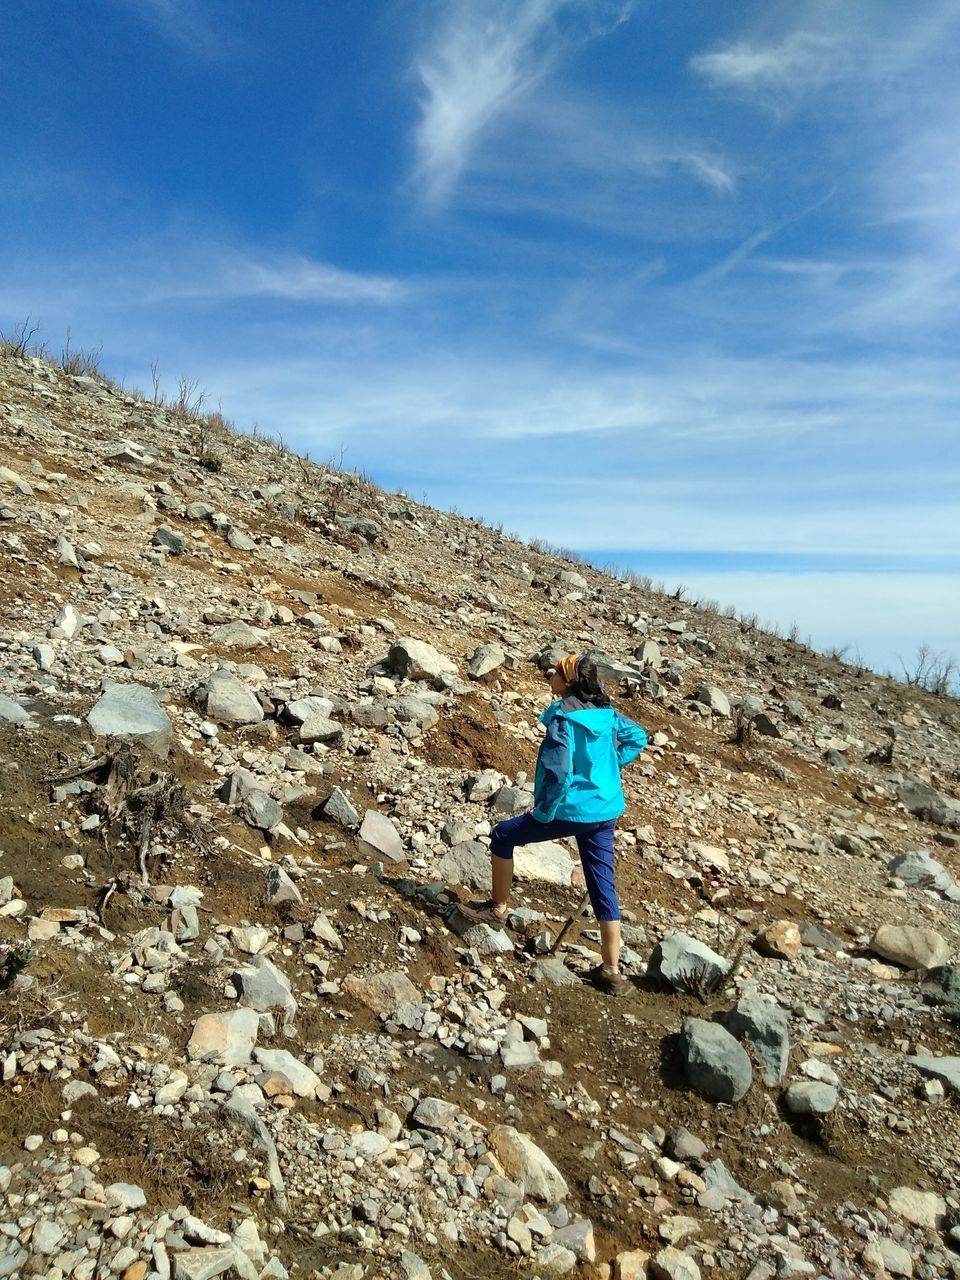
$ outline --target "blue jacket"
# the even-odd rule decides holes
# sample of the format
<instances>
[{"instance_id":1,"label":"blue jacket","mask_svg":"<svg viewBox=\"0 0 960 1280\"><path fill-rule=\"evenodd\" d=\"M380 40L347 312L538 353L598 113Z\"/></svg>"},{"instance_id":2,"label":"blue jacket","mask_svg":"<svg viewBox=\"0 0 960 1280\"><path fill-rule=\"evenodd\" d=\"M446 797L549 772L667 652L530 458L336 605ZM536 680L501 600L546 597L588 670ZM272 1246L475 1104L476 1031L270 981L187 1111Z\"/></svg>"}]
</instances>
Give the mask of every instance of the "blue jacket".
<instances>
[{"instance_id":1,"label":"blue jacket","mask_svg":"<svg viewBox=\"0 0 960 1280\"><path fill-rule=\"evenodd\" d=\"M543 823L558 821L597 823L617 819L626 808L619 771L647 746L647 735L643 729L611 708L591 707L574 698L553 702L539 718L546 727L546 733L538 754L535 777L533 818Z\"/></svg>"}]
</instances>

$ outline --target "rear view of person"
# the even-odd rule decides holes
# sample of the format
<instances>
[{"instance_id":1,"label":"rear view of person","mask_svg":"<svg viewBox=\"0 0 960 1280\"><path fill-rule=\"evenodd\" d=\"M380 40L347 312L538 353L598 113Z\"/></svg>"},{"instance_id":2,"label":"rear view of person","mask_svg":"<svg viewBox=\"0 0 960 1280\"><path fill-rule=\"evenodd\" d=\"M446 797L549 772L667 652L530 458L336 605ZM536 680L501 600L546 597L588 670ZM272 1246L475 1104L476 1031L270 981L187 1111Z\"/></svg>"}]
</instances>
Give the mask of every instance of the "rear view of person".
<instances>
[{"instance_id":1,"label":"rear view of person","mask_svg":"<svg viewBox=\"0 0 960 1280\"><path fill-rule=\"evenodd\" d=\"M492 899L466 905L465 912L473 918L494 924L506 920L513 873L513 851L518 846L571 836L576 839L588 893L600 930L602 963L586 976L601 989L615 993L626 989L619 966L620 938L620 911L614 880L614 838L617 820L626 808L619 771L642 751L648 742L645 730L613 710L598 677L596 665L585 653L563 659L548 675L556 700L540 715L546 731L537 759L532 810L497 825L491 835Z\"/></svg>"}]
</instances>

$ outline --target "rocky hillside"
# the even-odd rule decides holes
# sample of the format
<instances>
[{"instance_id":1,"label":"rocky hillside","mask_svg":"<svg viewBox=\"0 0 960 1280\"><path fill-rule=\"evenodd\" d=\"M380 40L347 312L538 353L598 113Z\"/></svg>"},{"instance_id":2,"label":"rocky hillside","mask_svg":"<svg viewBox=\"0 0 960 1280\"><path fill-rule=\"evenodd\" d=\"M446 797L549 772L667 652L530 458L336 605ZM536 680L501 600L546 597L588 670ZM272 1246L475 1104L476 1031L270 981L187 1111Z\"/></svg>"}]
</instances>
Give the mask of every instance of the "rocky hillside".
<instances>
[{"instance_id":1,"label":"rocky hillside","mask_svg":"<svg viewBox=\"0 0 960 1280\"><path fill-rule=\"evenodd\" d=\"M959 704L858 671L734 621L536 551L493 530L296 458L270 442L234 435L34 360L3 359L0 381L0 1276L201 1280L214 1277L452 1280L514 1276L608 1278L960 1276L960 969L950 964L960 940ZM594 921L580 918L555 957L550 945L583 891L576 861L566 845L540 845L522 856L510 931L470 925L456 905L485 886L491 825L527 806L550 659L582 648L599 654L617 706L647 728L652 744L625 776L629 805L618 836L629 995L611 1000L577 976L597 959Z\"/></svg>"}]
</instances>

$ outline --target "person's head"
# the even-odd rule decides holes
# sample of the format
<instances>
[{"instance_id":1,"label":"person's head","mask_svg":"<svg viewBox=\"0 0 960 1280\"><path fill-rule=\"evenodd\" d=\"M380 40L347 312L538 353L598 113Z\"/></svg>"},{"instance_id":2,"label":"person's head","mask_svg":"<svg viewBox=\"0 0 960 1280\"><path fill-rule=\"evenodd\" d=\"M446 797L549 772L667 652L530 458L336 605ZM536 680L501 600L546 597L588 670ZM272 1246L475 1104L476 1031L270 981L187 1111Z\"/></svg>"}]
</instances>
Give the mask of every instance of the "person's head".
<instances>
[{"instance_id":1,"label":"person's head","mask_svg":"<svg viewBox=\"0 0 960 1280\"><path fill-rule=\"evenodd\" d=\"M610 705L599 677L595 662L586 653L564 657L549 674L550 688L556 697L561 698L572 696L590 705L605 707Z\"/></svg>"}]
</instances>

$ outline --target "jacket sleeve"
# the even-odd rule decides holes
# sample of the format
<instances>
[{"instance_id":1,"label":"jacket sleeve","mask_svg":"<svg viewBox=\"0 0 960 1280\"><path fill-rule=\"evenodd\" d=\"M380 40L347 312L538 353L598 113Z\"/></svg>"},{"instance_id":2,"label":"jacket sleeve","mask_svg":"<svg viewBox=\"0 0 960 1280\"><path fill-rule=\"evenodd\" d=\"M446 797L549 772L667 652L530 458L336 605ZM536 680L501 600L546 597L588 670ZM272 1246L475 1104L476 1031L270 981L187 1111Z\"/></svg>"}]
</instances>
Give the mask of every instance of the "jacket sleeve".
<instances>
[{"instance_id":1,"label":"jacket sleeve","mask_svg":"<svg viewBox=\"0 0 960 1280\"><path fill-rule=\"evenodd\" d=\"M543 823L551 822L569 786L571 767L571 752L569 728L563 716L557 716L548 723L545 736L541 745L539 758L540 770L540 785L534 798L535 804L532 817Z\"/></svg>"},{"instance_id":2,"label":"jacket sleeve","mask_svg":"<svg viewBox=\"0 0 960 1280\"><path fill-rule=\"evenodd\" d=\"M618 764L621 769L639 755L647 745L648 738L644 729L627 718L617 714L615 724L615 731L617 743L617 756Z\"/></svg>"}]
</instances>

